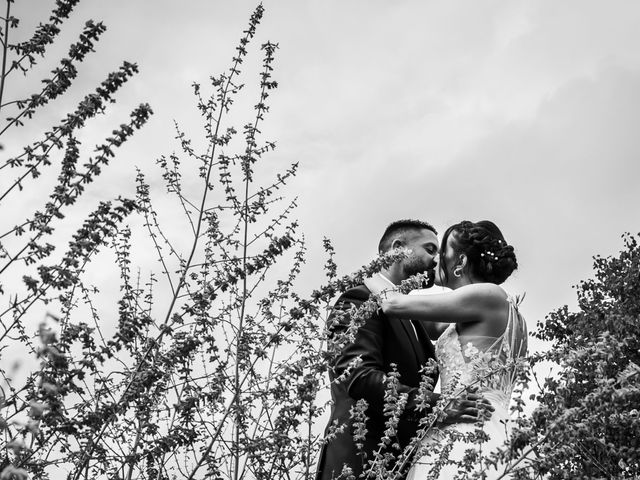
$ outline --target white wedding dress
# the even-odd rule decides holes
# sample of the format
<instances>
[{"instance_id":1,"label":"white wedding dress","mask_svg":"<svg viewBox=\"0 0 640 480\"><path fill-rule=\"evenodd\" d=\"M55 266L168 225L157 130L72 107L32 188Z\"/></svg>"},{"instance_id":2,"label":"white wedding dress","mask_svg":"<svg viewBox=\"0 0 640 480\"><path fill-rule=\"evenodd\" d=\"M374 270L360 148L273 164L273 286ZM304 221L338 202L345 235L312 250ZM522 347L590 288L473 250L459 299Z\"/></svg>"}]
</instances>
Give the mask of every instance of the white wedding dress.
<instances>
[{"instance_id":1,"label":"white wedding dress","mask_svg":"<svg viewBox=\"0 0 640 480\"><path fill-rule=\"evenodd\" d=\"M498 478L504 469L486 466L480 459L502 445L509 434L509 406L516 375L515 361L527 354L527 331L524 319L517 310L517 298L508 296L509 316L504 333L499 337L459 336L455 324L450 324L435 344L436 355L440 371L441 393L458 396L468 384L478 386L478 392L490 401L495 410L489 419L481 424L463 423L428 430L427 435L420 445L423 452L408 473L407 480L424 480L432 478L440 479L467 478L470 473L459 473L457 462L461 461L469 448L478 454L473 462L474 472L483 470L486 479ZM452 438L464 434L472 434L480 429L488 436L485 442L473 442Z\"/></svg>"}]
</instances>

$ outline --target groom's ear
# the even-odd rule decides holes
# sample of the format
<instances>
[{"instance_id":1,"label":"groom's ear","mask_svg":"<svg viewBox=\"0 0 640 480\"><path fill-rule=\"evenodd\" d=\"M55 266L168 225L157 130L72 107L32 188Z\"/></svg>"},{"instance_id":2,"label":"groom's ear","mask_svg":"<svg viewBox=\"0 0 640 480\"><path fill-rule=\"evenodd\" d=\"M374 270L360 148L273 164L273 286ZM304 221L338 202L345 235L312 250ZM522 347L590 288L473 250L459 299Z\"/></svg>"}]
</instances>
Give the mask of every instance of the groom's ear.
<instances>
[{"instance_id":1,"label":"groom's ear","mask_svg":"<svg viewBox=\"0 0 640 480\"><path fill-rule=\"evenodd\" d=\"M404 245L405 245L403 240L399 238L395 238L392 242L391 245L391 250L404 247Z\"/></svg>"}]
</instances>

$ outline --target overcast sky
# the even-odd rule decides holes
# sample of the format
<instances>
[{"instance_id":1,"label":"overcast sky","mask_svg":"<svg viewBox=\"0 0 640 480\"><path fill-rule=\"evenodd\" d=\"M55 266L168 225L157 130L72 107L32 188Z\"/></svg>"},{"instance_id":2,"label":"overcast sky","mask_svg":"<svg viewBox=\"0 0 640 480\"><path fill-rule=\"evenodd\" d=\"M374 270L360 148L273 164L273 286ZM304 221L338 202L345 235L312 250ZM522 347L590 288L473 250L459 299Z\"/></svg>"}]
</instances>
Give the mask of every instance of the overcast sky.
<instances>
[{"instance_id":1,"label":"overcast sky","mask_svg":"<svg viewBox=\"0 0 640 480\"><path fill-rule=\"evenodd\" d=\"M506 286L515 293L528 292L523 309L531 327L548 312L566 303L575 307L574 284L590 275L593 254L616 254L622 246L621 233L640 231L640 134L640 3L633 1L424 1L266 0L266 11L248 64L260 65L256 45L267 40L279 43L274 75L281 85L271 98L271 110L263 130L279 146L268 158L274 168L285 168L293 161L301 163L298 178L290 184L289 194L300 196L298 214L310 247L310 262L303 278L311 287L322 261L321 238L333 238L341 273L347 273L373 257L380 234L389 222L401 218L423 218L441 230L462 219L495 221L517 252L520 268ZM79 85L91 88L124 59L138 62L142 73L121 92L112 113L116 126L137 102L148 101L156 111L153 120L120 154L105 183L89 192L94 197L132 192L134 165L151 170L156 157L177 148L171 141L173 118L188 126L196 117L189 85L225 69L255 4L249 1L84 0L73 14L59 43L63 50L88 18L102 19L109 28L94 55L82 66ZM49 1L22 0L16 8L30 10L24 25L45 19ZM69 98L36 120L44 125L59 118ZM24 130L10 140L19 146L34 135Z\"/></svg>"}]
</instances>

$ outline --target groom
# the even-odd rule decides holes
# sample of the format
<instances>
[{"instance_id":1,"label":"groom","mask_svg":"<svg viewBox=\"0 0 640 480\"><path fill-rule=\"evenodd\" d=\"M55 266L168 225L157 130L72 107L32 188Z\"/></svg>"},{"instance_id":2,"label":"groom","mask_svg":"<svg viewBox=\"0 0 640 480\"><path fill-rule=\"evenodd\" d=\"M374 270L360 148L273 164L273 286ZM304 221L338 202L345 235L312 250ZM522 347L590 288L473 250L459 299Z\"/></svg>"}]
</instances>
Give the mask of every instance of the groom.
<instances>
[{"instance_id":1,"label":"groom","mask_svg":"<svg viewBox=\"0 0 640 480\"><path fill-rule=\"evenodd\" d=\"M385 387L385 378L395 364L399 377L398 393L408 393L407 407L398 424L397 435L392 441L398 443L400 450L389 448L383 452L400 453L416 433L420 416L429 413L416 411L416 398L420 381L420 368L430 359L435 359L434 347L421 323L409 320L389 319L379 310L366 319L355 335L355 340L341 348L329 370L333 403L329 423L325 432L329 437L321 450L316 480L324 480L357 478L366 469L384 434L386 418L383 414ZM416 220L399 220L389 225L380 239L379 246L380 253L403 247L411 251L410 255L380 272L390 283L390 288L416 273L434 272L438 247L437 231L430 224ZM370 291L364 285L348 290L338 300L333 311L348 312L352 305L358 307L369 298ZM354 440L354 426L349 412L360 398L368 403L365 438ZM327 322L330 338L347 330L349 323L349 316L332 314ZM471 410L460 408L450 410L448 420L454 422ZM438 395L431 393L428 400L431 406L435 405ZM438 374L433 373L434 385Z\"/></svg>"}]
</instances>

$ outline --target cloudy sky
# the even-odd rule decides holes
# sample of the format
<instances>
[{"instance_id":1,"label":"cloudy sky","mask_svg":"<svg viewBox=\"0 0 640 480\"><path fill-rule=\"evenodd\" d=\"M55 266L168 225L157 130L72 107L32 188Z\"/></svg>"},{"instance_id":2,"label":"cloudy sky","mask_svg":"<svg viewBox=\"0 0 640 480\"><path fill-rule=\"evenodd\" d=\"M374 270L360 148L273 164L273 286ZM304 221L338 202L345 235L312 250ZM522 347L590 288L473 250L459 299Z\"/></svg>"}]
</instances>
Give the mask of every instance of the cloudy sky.
<instances>
[{"instance_id":1,"label":"cloudy sky","mask_svg":"<svg viewBox=\"0 0 640 480\"><path fill-rule=\"evenodd\" d=\"M389 222L401 218L422 218L441 230L462 219L495 221L516 249L520 268L507 285L511 291L528 294L523 309L532 327L550 311L566 303L575 307L573 285L590 275L593 254L615 254L622 246L621 233L640 231L640 134L640 3L631 0L607 2L593 0L551 1L489 0L485 1L265 0L266 11L245 70L252 75L260 60L256 46L268 40L279 43L274 75L281 86L270 98L272 107L264 127L265 137L276 140L279 147L267 158L272 168L286 168L292 161L301 163L298 178L290 184L289 194L300 196L298 214L310 246L310 262L302 278L311 287L322 263L321 237L333 238L342 274L368 261L375 253L378 237ZM120 93L107 121L117 125L137 102L148 101L156 111L152 122L125 147L103 183L88 193L95 197L132 192L134 166L152 170L155 158L177 148L171 141L173 118L188 127L196 116L190 85L226 68L255 3L250 1L86 0L75 11L57 47L63 51L87 19L103 20L108 28L94 55L82 66L77 95L84 94L124 59L138 62L142 73ZM25 15L24 26L46 19L48 1L22 0L16 7ZM74 99L70 97L34 121L50 125ZM24 130L3 141L8 150L33 138L33 132Z\"/></svg>"}]
</instances>

